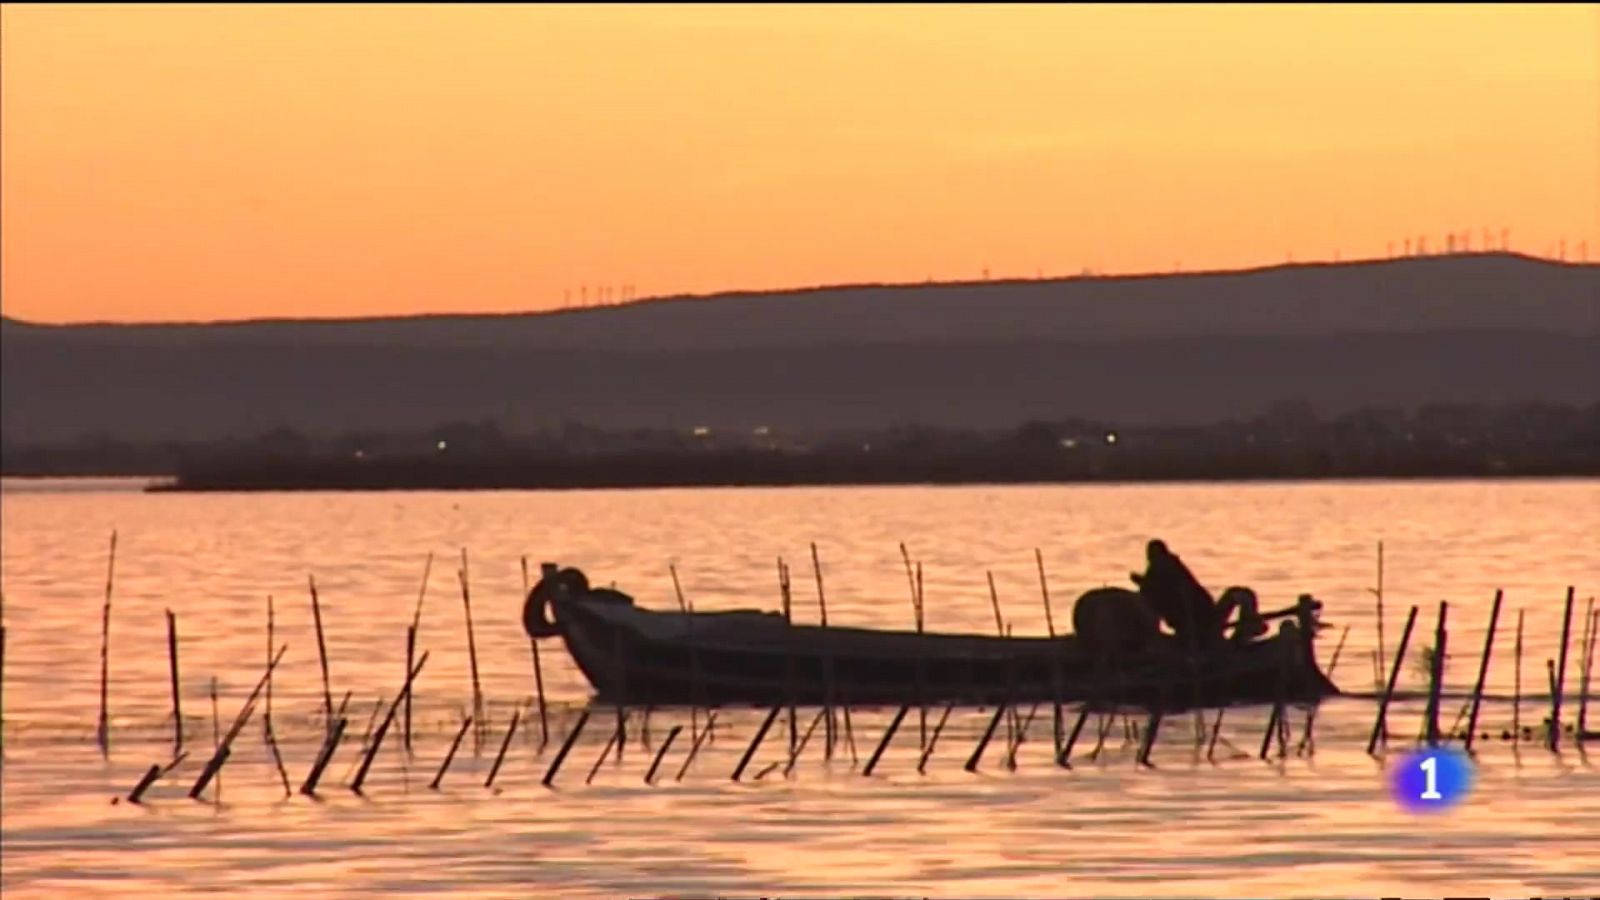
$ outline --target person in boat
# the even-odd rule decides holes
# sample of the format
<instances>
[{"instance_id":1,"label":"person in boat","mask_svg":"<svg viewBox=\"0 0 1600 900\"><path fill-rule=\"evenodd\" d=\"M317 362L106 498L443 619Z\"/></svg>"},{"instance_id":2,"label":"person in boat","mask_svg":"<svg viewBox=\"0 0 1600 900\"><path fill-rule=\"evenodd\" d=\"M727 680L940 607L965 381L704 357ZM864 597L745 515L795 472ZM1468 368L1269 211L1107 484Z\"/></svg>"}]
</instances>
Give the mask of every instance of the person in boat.
<instances>
[{"instance_id":1,"label":"person in boat","mask_svg":"<svg viewBox=\"0 0 1600 900\"><path fill-rule=\"evenodd\" d=\"M1216 602L1179 557L1171 552L1163 541L1156 539L1147 543L1147 570L1143 573L1132 573L1131 577L1139 588L1139 593L1151 610L1168 625L1180 640L1197 649L1210 646L1221 639L1223 621L1219 616Z\"/></svg>"}]
</instances>

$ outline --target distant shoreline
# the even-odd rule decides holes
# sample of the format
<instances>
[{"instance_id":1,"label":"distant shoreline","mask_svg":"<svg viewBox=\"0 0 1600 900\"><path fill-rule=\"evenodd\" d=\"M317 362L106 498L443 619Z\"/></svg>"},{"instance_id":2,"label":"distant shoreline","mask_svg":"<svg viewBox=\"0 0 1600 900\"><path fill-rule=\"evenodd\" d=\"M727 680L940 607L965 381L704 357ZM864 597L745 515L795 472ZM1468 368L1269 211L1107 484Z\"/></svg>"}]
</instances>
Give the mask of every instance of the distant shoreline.
<instances>
[{"instance_id":1,"label":"distant shoreline","mask_svg":"<svg viewBox=\"0 0 1600 900\"><path fill-rule=\"evenodd\" d=\"M391 463L332 461L206 467L153 481L144 490L155 493L458 490L600 490L680 488L950 486L1151 483L1240 483L1297 481L1550 479L1600 477L1600 459L1525 461L1518 465L1490 465L1460 461L1400 461L1370 465L1289 465L1261 460L1213 461L1209 464L1159 465L1132 459L1124 463L1100 459L1068 462L1008 455L968 459L910 459L883 454L878 459L831 456L814 457L719 454L700 459L687 455L665 458L566 459L478 465L398 460Z\"/></svg>"}]
</instances>

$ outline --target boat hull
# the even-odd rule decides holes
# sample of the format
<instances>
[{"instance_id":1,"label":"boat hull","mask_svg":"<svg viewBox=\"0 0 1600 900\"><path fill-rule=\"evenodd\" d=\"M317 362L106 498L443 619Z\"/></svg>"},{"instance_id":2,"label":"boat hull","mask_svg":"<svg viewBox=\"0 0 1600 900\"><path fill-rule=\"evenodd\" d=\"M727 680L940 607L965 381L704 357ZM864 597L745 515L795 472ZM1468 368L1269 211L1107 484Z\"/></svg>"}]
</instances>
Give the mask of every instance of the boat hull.
<instances>
[{"instance_id":1,"label":"boat hull","mask_svg":"<svg viewBox=\"0 0 1600 900\"><path fill-rule=\"evenodd\" d=\"M1138 654L1097 655L1076 638L1005 638L791 625L772 612L689 613L640 610L618 593L601 600L589 593L562 591L549 600L556 630L601 701L640 705L896 705L921 703L1074 702L1171 710L1255 703L1314 703L1339 691L1316 666L1309 644L1288 634L1228 649L1190 660L1167 638Z\"/></svg>"}]
</instances>

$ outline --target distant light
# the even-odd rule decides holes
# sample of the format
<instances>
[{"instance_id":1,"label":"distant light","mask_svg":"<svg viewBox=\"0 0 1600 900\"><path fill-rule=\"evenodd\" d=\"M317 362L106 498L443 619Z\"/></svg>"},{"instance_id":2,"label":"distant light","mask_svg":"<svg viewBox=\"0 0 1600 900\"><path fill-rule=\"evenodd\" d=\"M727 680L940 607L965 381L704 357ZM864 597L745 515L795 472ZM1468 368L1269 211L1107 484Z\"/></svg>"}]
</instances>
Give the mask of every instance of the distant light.
<instances>
[{"instance_id":1,"label":"distant light","mask_svg":"<svg viewBox=\"0 0 1600 900\"><path fill-rule=\"evenodd\" d=\"M699 437L706 437L710 435L710 428L706 426L698 426L693 429L694 436Z\"/></svg>"},{"instance_id":2,"label":"distant light","mask_svg":"<svg viewBox=\"0 0 1600 900\"><path fill-rule=\"evenodd\" d=\"M1077 440L1074 438L1062 438L1059 442L1062 447L1068 449L1074 449L1077 445Z\"/></svg>"},{"instance_id":3,"label":"distant light","mask_svg":"<svg viewBox=\"0 0 1600 900\"><path fill-rule=\"evenodd\" d=\"M437 443L437 450L442 451L446 450L447 446L447 442L444 440L439 440Z\"/></svg>"},{"instance_id":4,"label":"distant light","mask_svg":"<svg viewBox=\"0 0 1600 900\"><path fill-rule=\"evenodd\" d=\"M354 458L359 459L363 459L365 456L364 451L360 449L354 450Z\"/></svg>"},{"instance_id":5,"label":"distant light","mask_svg":"<svg viewBox=\"0 0 1600 900\"><path fill-rule=\"evenodd\" d=\"M770 432L770 427L764 425L754 428L754 434L758 436L767 436Z\"/></svg>"},{"instance_id":6,"label":"distant light","mask_svg":"<svg viewBox=\"0 0 1600 900\"><path fill-rule=\"evenodd\" d=\"M862 443L862 452L870 452L872 444L868 443Z\"/></svg>"},{"instance_id":7,"label":"distant light","mask_svg":"<svg viewBox=\"0 0 1600 900\"><path fill-rule=\"evenodd\" d=\"M1105 439L1107 444L1113 444L1117 443L1118 437L1115 432L1107 432Z\"/></svg>"}]
</instances>

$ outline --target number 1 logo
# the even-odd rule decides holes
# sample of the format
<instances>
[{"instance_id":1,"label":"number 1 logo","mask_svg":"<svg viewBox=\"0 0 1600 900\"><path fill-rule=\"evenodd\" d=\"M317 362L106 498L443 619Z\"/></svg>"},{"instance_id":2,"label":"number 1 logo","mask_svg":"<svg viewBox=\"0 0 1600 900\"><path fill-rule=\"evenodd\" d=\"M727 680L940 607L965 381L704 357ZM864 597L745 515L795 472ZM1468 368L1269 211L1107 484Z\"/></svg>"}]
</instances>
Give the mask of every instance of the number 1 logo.
<instances>
[{"instance_id":1,"label":"number 1 logo","mask_svg":"<svg viewBox=\"0 0 1600 900\"><path fill-rule=\"evenodd\" d=\"M1390 772L1389 780L1391 793L1396 802L1409 811L1423 813L1438 812L1452 807L1464 800L1471 790L1474 774L1472 761L1467 755L1453 748L1432 748L1407 754Z\"/></svg>"}]
</instances>

